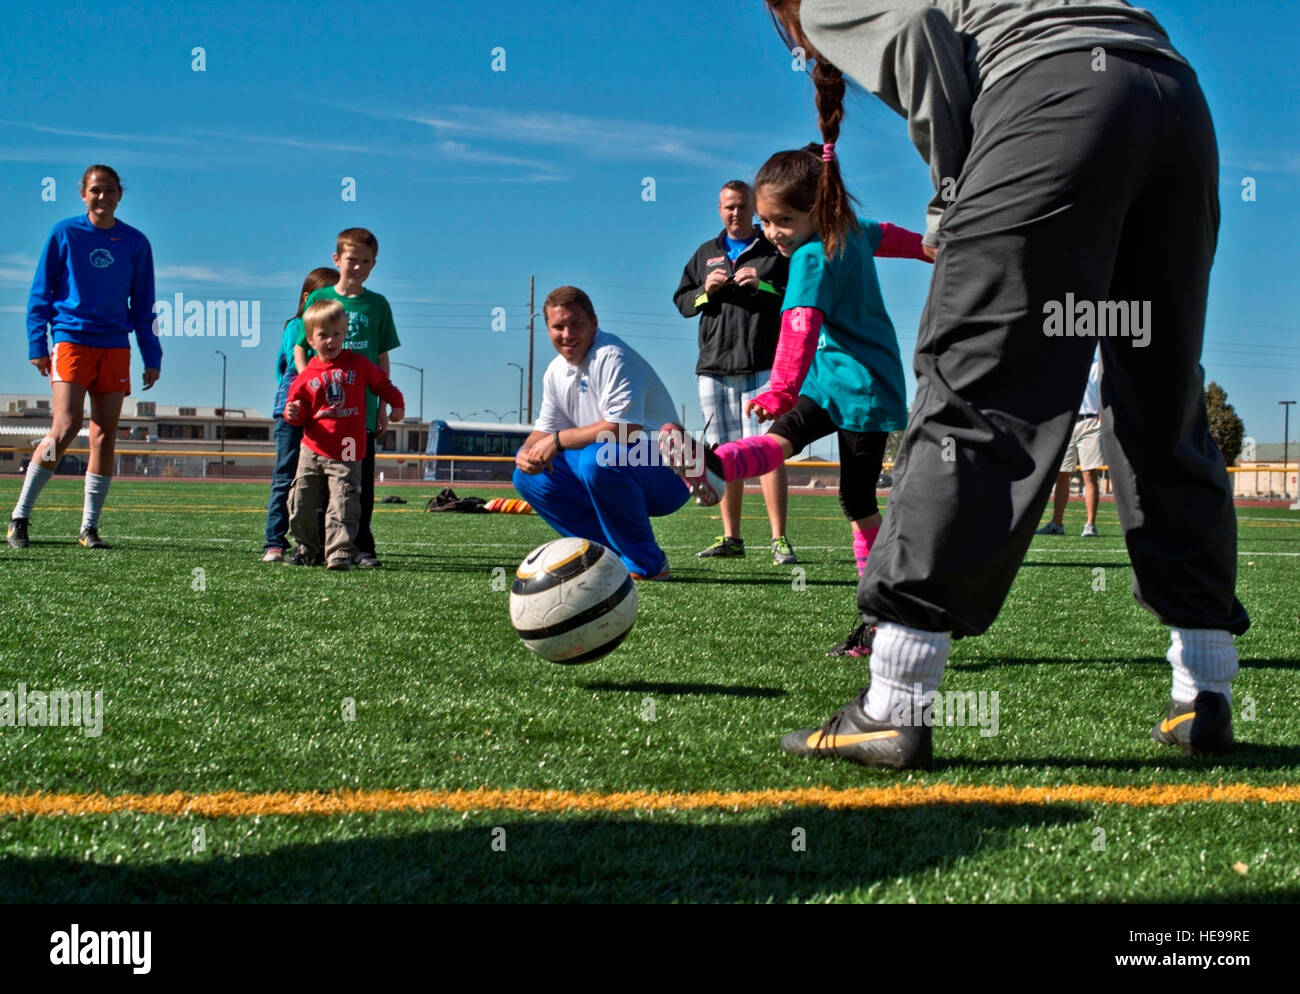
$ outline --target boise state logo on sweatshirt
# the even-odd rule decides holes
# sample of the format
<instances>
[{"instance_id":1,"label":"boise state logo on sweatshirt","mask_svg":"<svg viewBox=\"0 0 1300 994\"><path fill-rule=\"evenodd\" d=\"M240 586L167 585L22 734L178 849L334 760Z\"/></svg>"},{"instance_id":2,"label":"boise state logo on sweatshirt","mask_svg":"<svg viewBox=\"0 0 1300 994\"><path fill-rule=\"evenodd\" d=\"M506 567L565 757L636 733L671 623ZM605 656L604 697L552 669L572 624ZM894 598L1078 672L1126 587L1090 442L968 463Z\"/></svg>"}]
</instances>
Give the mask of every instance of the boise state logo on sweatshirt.
<instances>
[{"instance_id":1,"label":"boise state logo on sweatshirt","mask_svg":"<svg viewBox=\"0 0 1300 994\"><path fill-rule=\"evenodd\" d=\"M89 260L92 266L96 268L106 268L112 265L115 260L109 251L103 248L96 248L90 255Z\"/></svg>"},{"instance_id":2,"label":"boise state logo on sweatshirt","mask_svg":"<svg viewBox=\"0 0 1300 994\"><path fill-rule=\"evenodd\" d=\"M325 396L325 400L328 407L337 409L345 400L345 393L343 385L339 382L331 380L326 382Z\"/></svg>"}]
</instances>

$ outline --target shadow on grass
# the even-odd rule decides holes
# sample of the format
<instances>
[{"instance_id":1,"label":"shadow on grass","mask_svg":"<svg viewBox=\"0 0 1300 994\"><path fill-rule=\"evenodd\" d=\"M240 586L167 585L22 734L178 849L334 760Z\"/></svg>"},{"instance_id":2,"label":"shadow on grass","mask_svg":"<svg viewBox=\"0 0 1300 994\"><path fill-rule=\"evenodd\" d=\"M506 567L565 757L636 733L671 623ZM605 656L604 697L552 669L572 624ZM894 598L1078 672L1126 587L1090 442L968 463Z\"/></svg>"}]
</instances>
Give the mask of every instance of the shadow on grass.
<instances>
[{"instance_id":1,"label":"shadow on grass","mask_svg":"<svg viewBox=\"0 0 1300 994\"><path fill-rule=\"evenodd\" d=\"M1095 560L1084 562L1050 561L1034 561L1026 560L1021 563L1021 568L1041 567L1058 568L1109 568L1126 569L1131 568L1131 563L1127 561L1119 562L1099 562Z\"/></svg>"},{"instance_id":2,"label":"shadow on grass","mask_svg":"<svg viewBox=\"0 0 1300 994\"><path fill-rule=\"evenodd\" d=\"M599 681L580 685L583 689L643 693L658 693L666 695L700 695L757 698L772 698L786 696L787 691L779 688L742 686L704 683L680 683L643 681L633 682L621 682Z\"/></svg>"},{"instance_id":3,"label":"shadow on grass","mask_svg":"<svg viewBox=\"0 0 1300 994\"><path fill-rule=\"evenodd\" d=\"M977 672L999 666L1052 666L1063 665L1083 667L1097 665L1158 666L1168 670L1170 663L1163 657L1085 657L1071 658L1062 656L1033 657L991 656L968 658L952 658L948 664L950 668L965 672ZM1300 669L1300 659L1258 659L1242 658L1240 662L1241 669Z\"/></svg>"},{"instance_id":4,"label":"shadow on grass","mask_svg":"<svg viewBox=\"0 0 1300 994\"><path fill-rule=\"evenodd\" d=\"M766 902L811 901L925 872L925 894L943 895L932 873L982 849L1002 849L1021 827L1088 822L1092 816L1085 808L1059 805L998 806L977 804L855 811L804 808L759 815L695 814L696 824L682 824L670 815L541 817L505 812L475 816L462 827L433 829L392 836L404 826L389 816L376 816L364 838L282 846L269 853L171 861L155 865L99 864L64 857L0 858L0 900L19 903L244 902ZM506 851L493 851L496 828L503 829ZM312 827L325 831L337 818L319 818ZM223 832L229 823L212 822L208 838ZM800 837L807 850L794 851Z\"/></svg>"},{"instance_id":5,"label":"shadow on grass","mask_svg":"<svg viewBox=\"0 0 1300 994\"><path fill-rule=\"evenodd\" d=\"M1008 756L1000 758L963 758L948 760L941 754L936 757L936 770L1008 768L1025 769L1089 769L1134 772L1153 769L1193 771L1221 768L1228 770L1300 770L1300 748L1287 745L1271 745L1241 740L1242 729L1237 727L1238 742L1232 752L1219 756L1193 757L1185 756L1176 747L1160 745L1158 752L1148 757L1097 759L1074 756ZM942 741L936 737L936 753L942 749Z\"/></svg>"}]
</instances>

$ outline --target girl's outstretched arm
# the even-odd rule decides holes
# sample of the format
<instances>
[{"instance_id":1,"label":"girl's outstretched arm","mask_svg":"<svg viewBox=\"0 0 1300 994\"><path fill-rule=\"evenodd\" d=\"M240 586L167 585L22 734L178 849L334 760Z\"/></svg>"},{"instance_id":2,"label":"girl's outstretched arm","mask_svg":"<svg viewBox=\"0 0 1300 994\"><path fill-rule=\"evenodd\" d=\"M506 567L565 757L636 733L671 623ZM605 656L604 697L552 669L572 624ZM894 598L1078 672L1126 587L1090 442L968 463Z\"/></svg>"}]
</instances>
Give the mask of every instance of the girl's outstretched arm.
<instances>
[{"instance_id":1,"label":"girl's outstretched arm","mask_svg":"<svg viewBox=\"0 0 1300 994\"><path fill-rule=\"evenodd\" d=\"M747 408L758 407L775 419L793 408L812 362L824 318L821 311L812 307L801 306L788 309L782 313L782 325L776 351L768 390L758 396L747 405L746 415L751 412Z\"/></svg>"},{"instance_id":2,"label":"girl's outstretched arm","mask_svg":"<svg viewBox=\"0 0 1300 994\"><path fill-rule=\"evenodd\" d=\"M934 259L924 251L922 243L923 235L886 222L878 222L882 235L880 243L874 254L877 257L908 258L930 262Z\"/></svg>"}]
</instances>

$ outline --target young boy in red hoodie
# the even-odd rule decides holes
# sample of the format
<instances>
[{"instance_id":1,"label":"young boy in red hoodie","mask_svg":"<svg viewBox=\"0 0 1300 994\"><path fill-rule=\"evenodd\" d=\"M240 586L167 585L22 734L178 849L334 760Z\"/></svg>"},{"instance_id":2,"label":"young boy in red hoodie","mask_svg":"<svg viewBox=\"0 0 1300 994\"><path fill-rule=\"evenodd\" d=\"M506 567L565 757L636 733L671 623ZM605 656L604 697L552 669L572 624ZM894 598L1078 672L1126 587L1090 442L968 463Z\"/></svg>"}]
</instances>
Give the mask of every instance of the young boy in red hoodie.
<instances>
[{"instance_id":1,"label":"young boy in red hoodie","mask_svg":"<svg viewBox=\"0 0 1300 994\"><path fill-rule=\"evenodd\" d=\"M309 565L319 557L315 519L328 491L328 509L325 520L325 553L329 570L351 570L359 519L361 471L367 445L365 396L367 388L391 405L390 420L395 423L404 419L404 399L385 373L368 359L343 348L349 323L344 308L335 300L320 300L308 305L303 317L307 339L316 354L291 386L283 415L288 424L305 426L297 473L289 495L290 529L298 548L283 560L287 565Z\"/></svg>"}]
</instances>

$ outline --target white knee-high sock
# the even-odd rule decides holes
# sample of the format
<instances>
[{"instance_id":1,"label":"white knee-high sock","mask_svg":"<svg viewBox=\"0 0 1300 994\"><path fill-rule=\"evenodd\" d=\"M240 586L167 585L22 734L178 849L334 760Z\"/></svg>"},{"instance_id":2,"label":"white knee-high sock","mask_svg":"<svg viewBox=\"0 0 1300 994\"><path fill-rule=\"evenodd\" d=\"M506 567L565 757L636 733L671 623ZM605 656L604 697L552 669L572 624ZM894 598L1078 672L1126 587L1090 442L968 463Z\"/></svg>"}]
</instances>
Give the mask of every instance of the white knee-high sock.
<instances>
[{"instance_id":1,"label":"white knee-high sock","mask_svg":"<svg viewBox=\"0 0 1300 994\"><path fill-rule=\"evenodd\" d=\"M871 680L863 706L868 716L877 721L888 721L901 708L907 709L905 713L919 715L924 704L938 688L951 647L951 633L926 631L883 621L877 627L870 660Z\"/></svg>"},{"instance_id":2,"label":"white knee-high sock","mask_svg":"<svg viewBox=\"0 0 1300 994\"><path fill-rule=\"evenodd\" d=\"M1231 633L1223 630L1186 629L1173 627L1171 631L1171 646L1166 656L1173 669L1172 699L1179 703L1192 702L1200 691L1207 691L1224 695L1231 704L1231 681L1238 671L1238 656Z\"/></svg>"},{"instance_id":3,"label":"white knee-high sock","mask_svg":"<svg viewBox=\"0 0 1300 994\"><path fill-rule=\"evenodd\" d=\"M93 474L88 472L85 477L82 529L96 528L113 477L107 475Z\"/></svg>"},{"instance_id":4,"label":"white knee-high sock","mask_svg":"<svg viewBox=\"0 0 1300 994\"><path fill-rule=\"evenodd\" d=\"M42 490L53 474L53 469L46 469L41 461L43 452L47 450L54 451L55 440L47 435L35 448L29 464L20 496L11 516L13 518L30 518L35 503Z\"/></svg>"}]
</instances>

